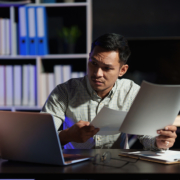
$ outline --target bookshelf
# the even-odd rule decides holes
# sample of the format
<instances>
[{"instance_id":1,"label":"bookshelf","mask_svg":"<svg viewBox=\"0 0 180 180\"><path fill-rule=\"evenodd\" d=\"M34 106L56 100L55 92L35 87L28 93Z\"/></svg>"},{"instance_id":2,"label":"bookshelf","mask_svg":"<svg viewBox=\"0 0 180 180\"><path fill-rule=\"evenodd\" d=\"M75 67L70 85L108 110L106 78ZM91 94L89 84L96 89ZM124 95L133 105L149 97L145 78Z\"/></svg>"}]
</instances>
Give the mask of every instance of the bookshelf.
<instances>
[{"instance_id":1,"label":"bookshelf","mask_svg":"<svg viewBox=\"0 0 180 180\"><path fill-rule=\"evenodd\" d=\"M18 5L14 5L8 4L4 5L0 4L0 18L10 18L11 30L11 38L12 42L10 45L10 55L4 55L0 54L0 66L3 65L5 66L11 64L12 66L17 65L32 64L36 66L36 77L35 81L36 85L36 96L35 105L32 106L28 105L13 105L15 104L9 106L5 105L0 105L0 110L19 111L40 111L42 107L43 103L41 95L43 89L42 82L42 74L48 72L52 72L53 67L56 65L72 65L72 71L87 71L87 62L91 46L92 34L92 4L91 0L84 0L84 2L79 2L67 3L63 2L49 3L43 3L39 0L35 0L25 6L45 6L47 14L47 19L49 23L47 23L47 30L50 22L53 18L55 19L59 18L61 25L57 25L58 27L67 26L67 27L75 24L78 25L81 31L81 37L77 41L74 52L73 53L65 51L60 38L58 39L58 35L56 34L54 39L57 39L61 44L59 47L59 49L52 45L56 44L58 43L53 43L54 41L51 42L51 40L48 35L48 46L50 43L49 52L47 55L40 56L38 55L29 55L23 56L19 54L18 44L14 43L17 41L18 42L17 34L13 33L16 28L12 25L15 21L18 25ZM3 13L7 16L3 17ZM53 27L51 25L51 31ZM53 30L56 32L56 29Z\"/></svg>"}]
</instances>

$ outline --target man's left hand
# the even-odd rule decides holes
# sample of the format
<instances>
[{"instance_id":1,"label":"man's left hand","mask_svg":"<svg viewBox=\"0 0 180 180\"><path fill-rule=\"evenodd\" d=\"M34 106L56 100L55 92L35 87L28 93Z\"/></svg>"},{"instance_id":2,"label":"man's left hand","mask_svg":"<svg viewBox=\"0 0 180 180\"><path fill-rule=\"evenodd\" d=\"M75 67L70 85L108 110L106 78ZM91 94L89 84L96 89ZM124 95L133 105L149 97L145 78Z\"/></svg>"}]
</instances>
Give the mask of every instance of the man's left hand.
<instances>
[{"instance_id":1,"label":"man's left hand","mask_svg":"<svg viewBox=\"0 0 180 180\"><path fill-rule=\"evenodd\" d=\"M158 130L157 133L160 135L156 137L156 146L161 149L165 149L169 148L173 146L176 138L177 137L176 133L177 127L173 125L169 125L171 126L166 126L165 129Z\"/></svg>"}]
</instances>

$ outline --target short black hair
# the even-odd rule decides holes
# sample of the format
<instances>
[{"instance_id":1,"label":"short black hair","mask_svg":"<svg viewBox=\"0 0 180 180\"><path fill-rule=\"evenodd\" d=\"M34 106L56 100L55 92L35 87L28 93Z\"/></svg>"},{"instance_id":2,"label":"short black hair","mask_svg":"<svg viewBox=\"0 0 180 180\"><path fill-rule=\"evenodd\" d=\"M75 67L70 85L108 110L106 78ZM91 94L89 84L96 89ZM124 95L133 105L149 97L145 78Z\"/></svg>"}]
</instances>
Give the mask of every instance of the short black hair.
<instances>
[{"instance_id":1,"label":"short black hair","mask_svg":"<svg viewBox=\"0 0 180 180\"><path fill-rule=\"evenodd\" d=\"M112 33L108 33L99 37L95 40L93 42L91 48L91 52L92 52L95 46L99 46L109 51L118 51L119 53L120 62L123 62L125 65L131 53L131 52L129 48L127 39L123 36L119 34Z\"/></svg>"}]
</instances>

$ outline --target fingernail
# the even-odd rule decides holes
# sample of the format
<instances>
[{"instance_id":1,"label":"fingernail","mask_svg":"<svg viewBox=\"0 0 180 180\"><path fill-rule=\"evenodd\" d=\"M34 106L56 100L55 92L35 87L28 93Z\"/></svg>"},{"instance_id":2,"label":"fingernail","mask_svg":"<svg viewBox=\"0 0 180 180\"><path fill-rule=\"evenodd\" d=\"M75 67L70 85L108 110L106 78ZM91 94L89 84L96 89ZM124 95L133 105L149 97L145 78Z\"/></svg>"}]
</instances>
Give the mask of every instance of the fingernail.
<instances>
[{"instance_id":1,"label":"fingernail","mask_svg":"<svg viewBox=\"0 0 180 180\"><path fill-rule=\"evenodd\" d=\"M158 134L160 134L160 131L157 131Z\"/></svg>"},{"instance_id":2,"label":"fingernail","mask_svg":"<svg viewBox=\"0 0 180 180\"><path fill-rule=\"evenodd\" d=\"M168 127L165 127L165 130L168 130Z\"/></svg>"}]
</instances>

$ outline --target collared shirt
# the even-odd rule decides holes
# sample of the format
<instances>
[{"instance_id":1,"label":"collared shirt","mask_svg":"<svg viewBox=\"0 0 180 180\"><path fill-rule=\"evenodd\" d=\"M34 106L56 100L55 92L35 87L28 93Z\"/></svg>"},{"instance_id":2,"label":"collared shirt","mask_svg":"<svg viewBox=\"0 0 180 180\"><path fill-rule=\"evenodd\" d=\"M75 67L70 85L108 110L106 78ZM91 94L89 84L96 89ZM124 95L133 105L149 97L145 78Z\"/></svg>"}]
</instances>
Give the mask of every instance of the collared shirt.
<instances>
[{"instance_id":1,"label":"collared shirt","mask_svg":"<svg viewBox=\"0 0 180 180\"><path fill-rule=\"evenodd\" d=\"M87 74L85 77L72 79L64 83L57 86L51 93L42 109L42 112L46 112L52 114L54 118L57 131L63 122L63 129L69 128L74 124L81 120L91 122L98 113L104 105L112 109L124 111L128 111L136 95L139 90L139 86L132 81L127 79L117 79L112 89L106 97L102 99L97 94L92 88L88 79ZM128 149L128 143L127 134L123 133L119 133L114 135L95 135L84 143L79 143L71 142L67 143L64 147L66 149L79 149L102 148L104 149L109 148L115 148ZM154 137L146 136L140 136L140 142L144 145L145 149L156 149L155 144L154 146L155 139Z\"/></svg>"}]
</instances>

